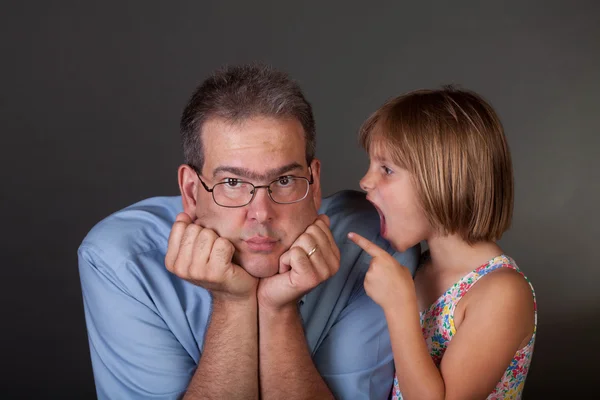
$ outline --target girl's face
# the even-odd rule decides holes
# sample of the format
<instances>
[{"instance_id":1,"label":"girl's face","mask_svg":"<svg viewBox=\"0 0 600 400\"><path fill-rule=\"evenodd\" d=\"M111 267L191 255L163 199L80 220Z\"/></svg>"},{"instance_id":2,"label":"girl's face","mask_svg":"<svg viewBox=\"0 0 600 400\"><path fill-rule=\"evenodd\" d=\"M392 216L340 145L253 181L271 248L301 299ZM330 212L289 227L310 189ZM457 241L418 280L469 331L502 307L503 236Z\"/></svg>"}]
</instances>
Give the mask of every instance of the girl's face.
<instances>
[{"instance_id":1,"label":"girl's face","mask_svg":"<svg viewBox=\"0 0 600 400\"><path fill-rule=\"evenodd\" d=\"M384 151L370 152L370 165L366 174L360 181L361 188L367 192L367 199L377 208L380 218L381 235L390 242L397 251L404 251L422 241L428 239L432 232L432 228L423 211L419 202L413 182L412 176L407 170L392 163L388 154ZM382 150L383 146L373 146Z\"/></svg>"}]
</instances>

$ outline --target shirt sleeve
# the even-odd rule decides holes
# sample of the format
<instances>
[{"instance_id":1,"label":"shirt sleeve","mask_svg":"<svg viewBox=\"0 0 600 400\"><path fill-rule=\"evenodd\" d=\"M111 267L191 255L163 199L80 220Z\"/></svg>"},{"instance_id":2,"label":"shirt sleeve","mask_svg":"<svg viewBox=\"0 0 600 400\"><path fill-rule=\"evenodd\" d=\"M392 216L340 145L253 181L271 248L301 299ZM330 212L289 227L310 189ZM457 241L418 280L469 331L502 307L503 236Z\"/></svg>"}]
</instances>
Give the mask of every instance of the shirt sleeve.
<instances>
[{"instance_id":1,"label":"shirt sleeve","mask_svg":"<svg viewBox=\"0 0 600 400\"><path fill-rule=\"evenodd\" d=\"M388 399L393 382L394 370L393 358L388 330L383 310L366 295L364 289L361 284L358 290L340 315L315 355L315 362L319 367L320 372L336 399Z\"/></svg>"},{"instance_id":2,"label":"shirt sleeve","mask_svg":"<svg viewBox=\"0 0 600 400\"><path fill-rule=\"evenodd\" d=\"M119 398L136 399L172 399L181 397L185 391L196 367L196 363L175 337L159 314L145 303L145 299L132 295L137 289L127 286L114 270L106 266L98 253L85 248L79 248L79 268L90 351L98 399L115 399Z\"/></svg>"},{"instance_id":3,"label":"shirt sleeve","mask_svg":"<svg viewBox=\"0 0 600 400\"><path fill-rule=\"evenodd\" d=\"M363 281L372 257L363 251L356 265L362 271L348 302L315 355L315 364L319 366L319 371L333 393L336 399L389 399L393 383L395 369L389 333L383 309L365 293ZM420 245L415 246L402 253L394 251L388 242L377 236L373 241L394 256L397 261L410 270L413 277L420 257Z\"/></svg>"}]
</instances>

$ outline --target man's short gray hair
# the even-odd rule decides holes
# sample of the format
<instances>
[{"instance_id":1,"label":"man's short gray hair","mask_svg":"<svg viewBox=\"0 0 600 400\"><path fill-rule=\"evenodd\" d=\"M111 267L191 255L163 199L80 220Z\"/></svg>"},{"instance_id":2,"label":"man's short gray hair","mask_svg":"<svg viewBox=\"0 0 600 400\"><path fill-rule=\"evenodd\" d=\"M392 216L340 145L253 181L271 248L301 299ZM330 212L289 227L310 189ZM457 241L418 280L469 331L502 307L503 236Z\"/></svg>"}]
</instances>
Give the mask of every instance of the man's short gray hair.
<instances>
[{"instance_id":1,"label":"man's short gray hair","mask_svg":"<svg viewBox=\"0 0 600 400\"><path fill-rule=\"evenodd\" d=\"M279 118L294 118L300 122L304 130L306 147L305 151L307 164L311 162L314 157L316 145L315 134L315 124L311 106L304 96L298 84L285 73L261 64L250 64L223 68L215 72L199 86L193 94L183 112L180 125L181 139L185 162L201 171L204 163L204 152L201 134L203 125L209 118L220 118L232 123L237 123L253 117L260 116Z\"/></svg>"}]
</instances>

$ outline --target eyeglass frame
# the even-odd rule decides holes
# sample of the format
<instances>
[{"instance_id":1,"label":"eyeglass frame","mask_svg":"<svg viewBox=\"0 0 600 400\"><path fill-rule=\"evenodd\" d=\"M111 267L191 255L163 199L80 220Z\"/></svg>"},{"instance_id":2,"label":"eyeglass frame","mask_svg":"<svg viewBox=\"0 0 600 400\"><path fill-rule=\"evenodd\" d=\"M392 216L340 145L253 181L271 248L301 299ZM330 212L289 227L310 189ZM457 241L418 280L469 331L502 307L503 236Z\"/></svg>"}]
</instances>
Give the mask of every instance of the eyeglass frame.
<instances>
[{"instance_id":1,"label":"eyeglass frame","mask_svg":"<svg viewBox=\"0 0 600 400\"><path fill-rule=\"evenodd\" d=\"M214 194L214 188L219 185L225 184L227 182L221 182L214 184L210 189L200 176L200 172L194 165L188 164L196 173L203 187L207 192L211 193L214 203L221 207L228 208L239 208L244 207L251 203L256 195L257 189L263 188L267 189L268 196L273 203L284 205L297 203L303 200L307 197L310 190L310 186L314 183L312 172L312 168L308 166L310 178L288 175L278 177L266 185L261 185L257 186L250 182L239 179L242 182L251 185L253 188L251 192L252 196L248 202L242 205L236 206L227 206L219 204L216 200ZM302 198L292 202L281 203L273 199L270 188L271 185L283 177L289 177L297 179L302 179L308 182L309 186L305 194ZM237 177L232 179L238 179Z\"/></svg>"}]
</instances>

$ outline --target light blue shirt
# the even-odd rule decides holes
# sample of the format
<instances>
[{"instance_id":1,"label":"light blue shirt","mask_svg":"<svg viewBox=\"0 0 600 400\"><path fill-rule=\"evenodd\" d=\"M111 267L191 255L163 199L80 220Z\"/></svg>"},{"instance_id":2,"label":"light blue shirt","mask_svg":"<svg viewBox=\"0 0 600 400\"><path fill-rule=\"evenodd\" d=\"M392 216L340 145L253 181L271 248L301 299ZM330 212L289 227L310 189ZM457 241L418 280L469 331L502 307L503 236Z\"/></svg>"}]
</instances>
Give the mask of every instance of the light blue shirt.
<instances>
[{"instance_id":1,"label":"light blue shirt","mask_svg":"<svg viewBox=\"0 0 600 400\"><path fill-rule=\"evenodd\" d=\"M179 278L168 271L164 263L168 237L176 216L182 209L181 197L155 197L137 203L111 215L96 225L84 239L79 249L79 268L92 364L98 397L102 399L171 399L180 397L185 391L201 358L204 338L211 311L211 297L207 291ZM332 232L341 252L341 266L337 273L304 296L299 303L307 342L314 364L337 399L383 399L389 397L394 375L393 358L387 326L382 309L367 296L363 287L364 276L369 266L370 256L346 238L347 232L354 231L375 242L391 253L414 274L419 255L418 247L401 254L395 252L379 235L379 216L360 192L344 191L324 199L320 212L330 216Z\"/></svg>"}]
</instances>

